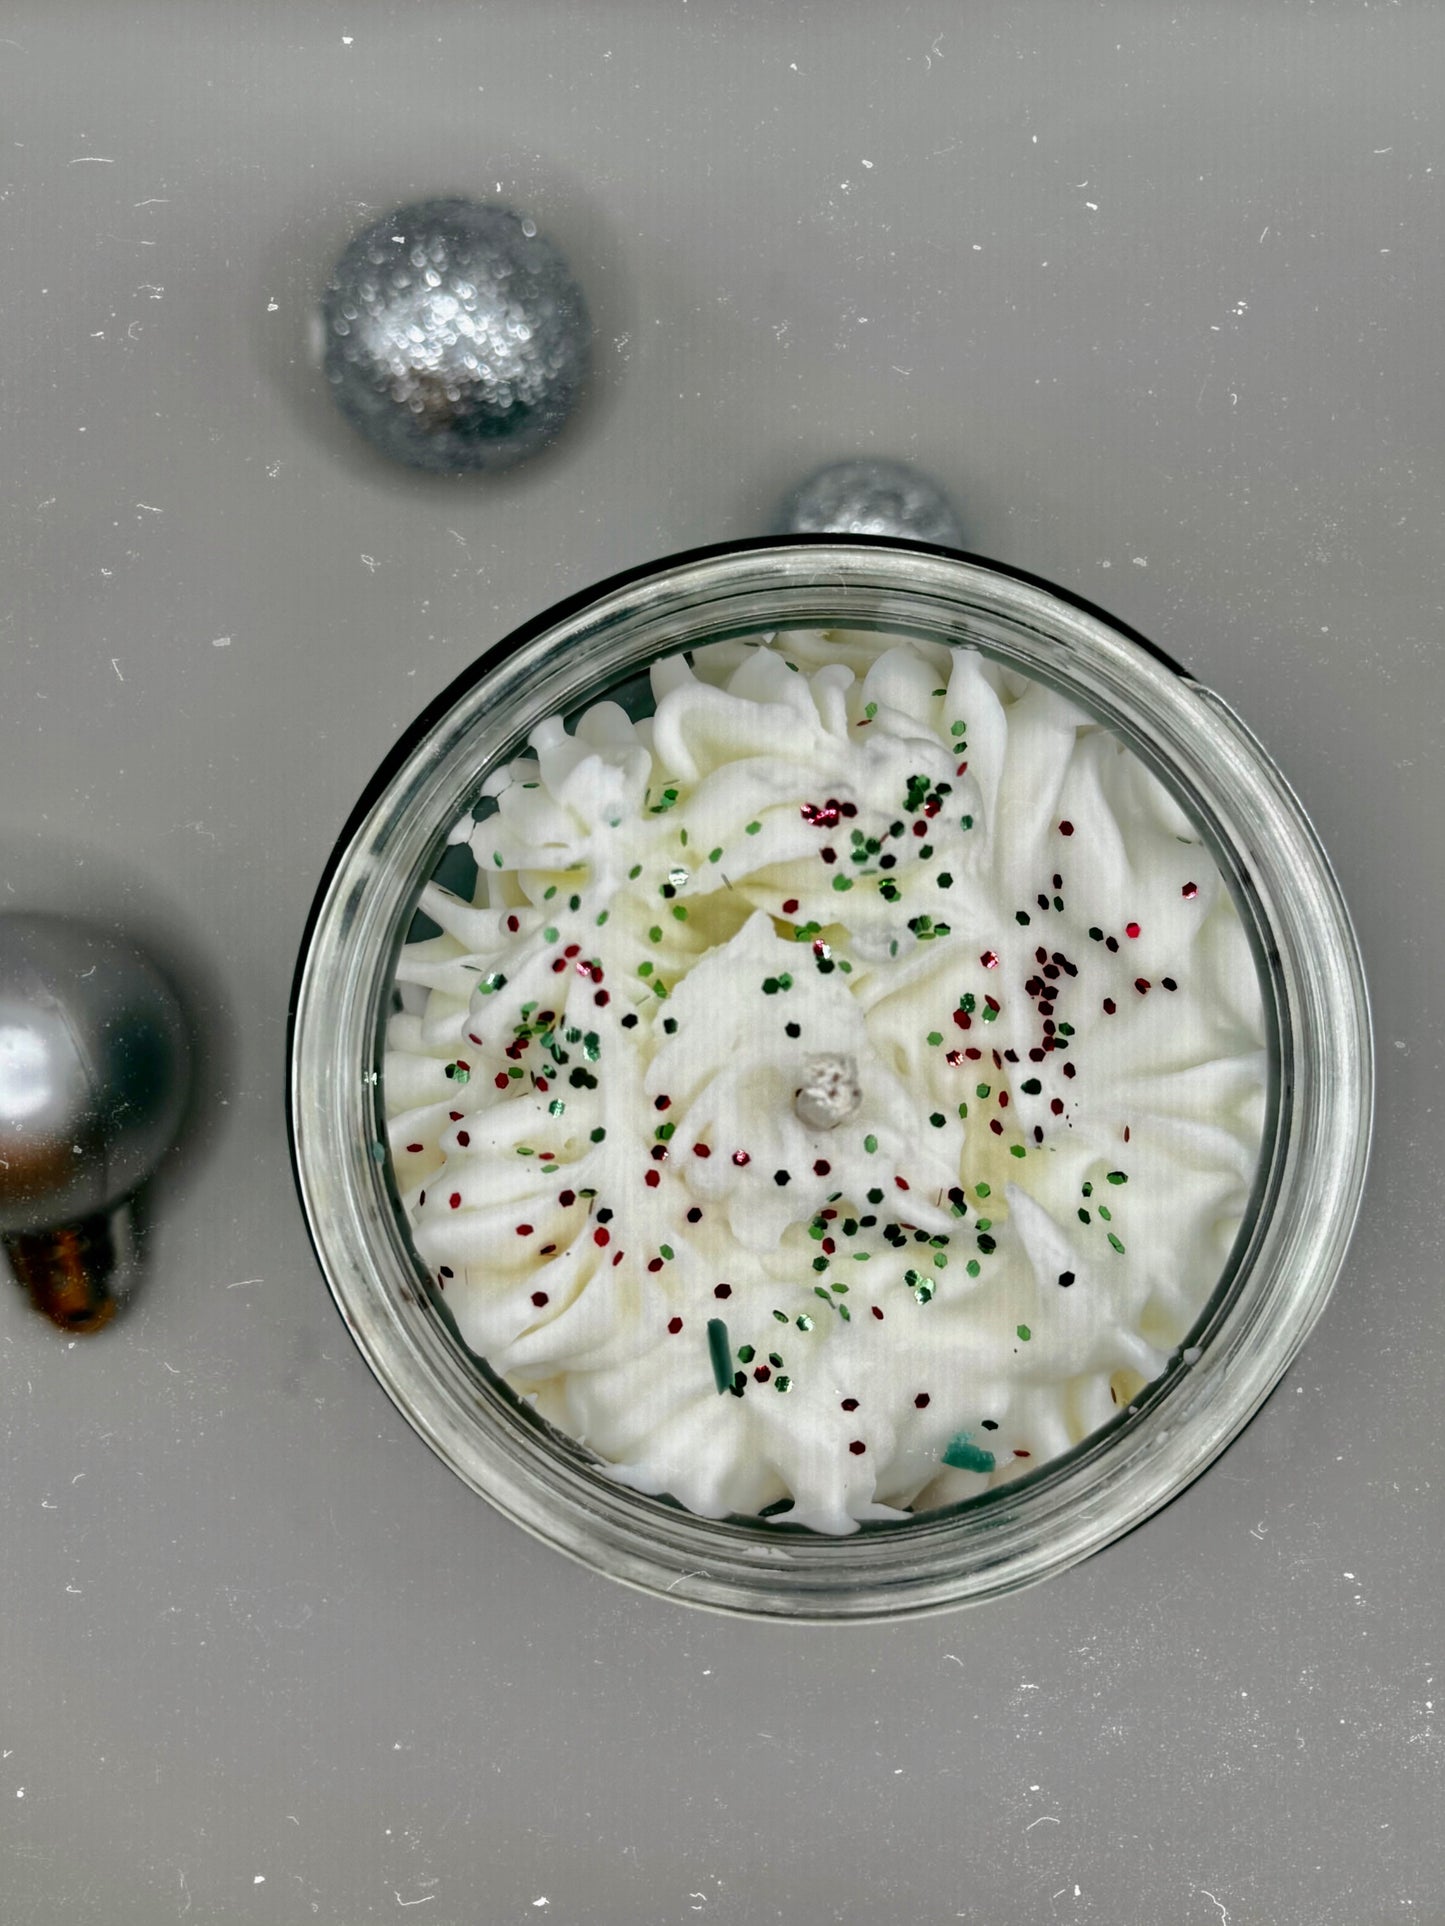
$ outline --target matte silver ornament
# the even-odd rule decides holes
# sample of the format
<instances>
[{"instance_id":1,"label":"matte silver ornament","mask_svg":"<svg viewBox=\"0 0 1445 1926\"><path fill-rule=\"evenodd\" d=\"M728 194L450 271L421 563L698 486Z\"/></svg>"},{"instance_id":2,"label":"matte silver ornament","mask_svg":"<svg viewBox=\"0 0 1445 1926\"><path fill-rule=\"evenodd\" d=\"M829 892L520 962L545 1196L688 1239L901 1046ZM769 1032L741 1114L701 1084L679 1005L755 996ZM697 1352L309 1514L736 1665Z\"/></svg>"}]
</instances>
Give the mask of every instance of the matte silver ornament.
<instances>
[{"instance_id":1,"label":"matte silver ornament","mask_svg":"<svg viewBox=\"0 0 1445 1926\"><path fill-rule=\"evenodd\" d=\"M815 472L788 494L778 508L774 532L855 534L888 536L958 548L963 540L957 516L945 492L925 474L901 462L858 458L834 463Z\"/></svg>"},{"instance_id":2,"label":"matte silver ornament","mask_svg":"<svg viewBox=\"0 0 1445 1926\"><path fill-rule=\"evenodd\" d=\"M128 942L89 924L56 915L0 914L0 1235L13 1269L41 1309L71 1331L99 1328L115 1311L109 1281L115 1260L115 1213L147 1178L173 1140L188 1090L189 1042L177 998L152 964Z\"/></svg>"},{"instance_id":3,"label":"matte silver ornament","mask_svg":"<svg viewBox=\"0 0 1445 1926\"><path fill-rule=\"evenodd\" d=\"M323 296L324 370L340 412L384 453L407 465L444 473L502 470L535 454L558 434L578 398L586 375L592 334L586 301L564 258L530 218L500 206L449 197L404 206L359 233L341 254Z\"/></svg>"}]
</instances>

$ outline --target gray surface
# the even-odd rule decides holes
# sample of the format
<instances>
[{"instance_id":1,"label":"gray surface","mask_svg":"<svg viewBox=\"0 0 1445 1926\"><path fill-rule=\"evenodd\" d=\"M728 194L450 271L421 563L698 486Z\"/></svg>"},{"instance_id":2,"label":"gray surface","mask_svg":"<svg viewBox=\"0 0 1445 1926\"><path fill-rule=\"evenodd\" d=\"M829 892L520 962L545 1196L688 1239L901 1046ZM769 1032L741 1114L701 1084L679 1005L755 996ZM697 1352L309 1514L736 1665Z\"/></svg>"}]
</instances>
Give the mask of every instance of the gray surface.
<instances>
[{"instance_id":1,"label":"gray surface","mask_svg":"<svg viewBox=\"0 0 1445 1926\"><path fill-rule=\"evenodd\" d=\"M392 1920L428 1925L955 1921L984 1926L1356 1926L1445 1920L1439 1117L1444 390L1440 375L1445 11L1434 5L1056 1L1050 5L154 5L11 0L0 24L4 468L0 478L0 902L99 910L164 948L205 1020L209 1050L198 1121L154 1211L148 1293L109 1335L69 1344L1 1291L0 1914L7 1926ZM1294 778L1342 872L1372 971L1384 1070L1375 1171L1348 1276L1300 1363L1250 1430L1196 1488L1120 1546L1014 1603L900 1628L798 1633L718 1621L638 1598L532 1545L436 1464L373 1384L328 1304L295 1204L281 1125L285 1009L295 944L322 861L359 787L399 728L488 641L562 594L635 559L752 530L808 466L852 451L912 458L957 491L971 545L1094 597L1186 660L1242 710ZM335 420L306 359L307 310L331 257L364 214L410 195L502 186L570 251L600 325L598 394L553 455L489 487L388 471Z\"/></svg>"}]
</instances>

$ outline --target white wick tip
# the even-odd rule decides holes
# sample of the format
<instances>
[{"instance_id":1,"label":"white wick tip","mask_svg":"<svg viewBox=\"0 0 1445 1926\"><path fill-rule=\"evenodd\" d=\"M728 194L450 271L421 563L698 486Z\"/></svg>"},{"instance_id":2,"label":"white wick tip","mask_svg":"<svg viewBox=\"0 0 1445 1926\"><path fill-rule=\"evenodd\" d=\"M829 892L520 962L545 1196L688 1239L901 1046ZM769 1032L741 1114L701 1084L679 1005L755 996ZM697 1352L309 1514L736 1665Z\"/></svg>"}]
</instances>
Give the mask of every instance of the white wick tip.
<instances>
[{"instance_id":1,"label":"white wick tip","mask_svg":"<svg viewBox=\"0 0 1445 1926\"><path fill-rule=\"evenodd\" d=\"M855 1115L861 1106L863 1094L856 1061L850 1057L829 1054L810 1057L805 1065L805 1080L795 1093L794 1104L795 1112L803 1123L813 1129L832 1130Z\"/></svg>"}]
</instances>

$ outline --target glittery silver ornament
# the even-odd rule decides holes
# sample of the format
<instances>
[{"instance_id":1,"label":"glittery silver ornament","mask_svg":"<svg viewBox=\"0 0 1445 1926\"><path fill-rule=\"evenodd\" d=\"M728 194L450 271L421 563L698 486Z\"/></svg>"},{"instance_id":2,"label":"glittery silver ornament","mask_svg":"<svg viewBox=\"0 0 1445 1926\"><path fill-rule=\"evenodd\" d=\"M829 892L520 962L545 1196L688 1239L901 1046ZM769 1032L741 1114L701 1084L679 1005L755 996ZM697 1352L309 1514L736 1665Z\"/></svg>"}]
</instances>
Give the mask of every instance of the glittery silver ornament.
<instances>
[{"instance_id":1,"label":"glittery silver ornament","mask_svg":"<svg viewBox=\"0 0 1445 1926\"><path fill-rule=\"evenodd\" d=\"M855 1115L861 1106L863 1095L856 1062L852 1057L829 1054L810 1057L805 1065L804 1084L795 1092L794 1109L800 1120L811 1129L831 1130Z\"/></svg>"},{"instance_id":2,"label":"glittery silver ornament","mask_svg":"<svg viewBox=\"0 0 1445 1926\"><path fill-rule=\"evenodd\" d=\"M534 455L558 434L579 396L590 355L591 327L584 295L559 251L528 218L499 206L450 197L405 206L359 233L342 253L323 296L324 369L337 404L346 418L384 453L405 464L441 473L501 470Z\"/></svg>"},{"instance_id":3,"label":"glittery silver ornament","mask_svg":"<svg viewBox=\"0 0 1445 1926\"><path fill-rule=\"evenodd\" d=\"M862 458L838 462L816 471L785 497L778 510L774 532L855 534L888 536L952 547L961 545L961 528L946 493L933 480L903 463Z\"/></svg>"},{"instance_id":4,"label":"glittery silver ornament","mask_svg":"<svg viewBox=\"0 0 1445 1926\"><path fill-rule=\"evenodd\" d=\"M0 1236L13 1269L41 1309L71 1331L97 1329L115 1310L109 1277L115 1261L115 1212L147 1178L173 1139L186 1097L190 1047L177 998L152 964L130 944L96 927L60 916L0 914Z\"/></svg>"}]
</instances>

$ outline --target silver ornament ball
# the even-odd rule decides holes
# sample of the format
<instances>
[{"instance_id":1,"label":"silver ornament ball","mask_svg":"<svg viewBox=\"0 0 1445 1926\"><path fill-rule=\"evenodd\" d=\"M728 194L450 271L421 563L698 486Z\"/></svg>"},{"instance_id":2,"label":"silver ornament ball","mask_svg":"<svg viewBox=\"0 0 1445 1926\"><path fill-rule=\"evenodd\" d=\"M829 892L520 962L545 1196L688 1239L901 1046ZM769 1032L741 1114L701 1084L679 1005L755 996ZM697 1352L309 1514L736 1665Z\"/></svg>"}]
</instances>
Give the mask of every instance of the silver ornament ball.
<instances>
[{"instance_id":1,"label":"silver ornament ball","mask_svg":"<svg viewBox=\"0 0 1445 1926\"><path fill-rule=\"evenodd\" d=\"M815 1130L831 1130L853 1117L862 1106L863 1094L856 1061L851 1056L826 1054L809 1057L804 1068L804 1081L794 1095L794 1111L806 1126Z\"/></svg>"},{"instance_id":2,"label":"silver ornament ball","mask_svg":"<svg viewBox=\"0 0 1445 1926\"><path fill-rule=\"evenodd\" d=\"M61 916L0 914L0 1235L46 1231L109 1209L132 1193L149 1175L174 1138L187 1092L189 1052L186 1030L175 995L149 960L127 942L97 927Z\"/></svg>"},{"instance_id":3,"label":"silver ornament ball","mask_svg":"<svg viewBox=\"0 0 1445 1926\"><path fill-rule=\"evenodd\" d=\"M504 469L537 453L557 436L577 401L587 372L592 332L585 297L560 253L530 218L499 206L447 197L404 206L358 233L338 259L323 297L324 370L336 403L348 421L387 455L409 466L447 474Z\"/></svg>"},{"instance_id":4,"label":"silver ornament ball","mask_svg":"<svg viewBox=\"0 0 1445 1926\"><path fill-rule=\"evenodd\" d=\"M774 533L822 533L887 536L958 548L962 540L961 528L948 496L932 479L904 463L871 459L854 459L830 464L808 477L782 500L775 521Z\"/></svg>"}]
</instances>

